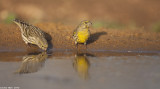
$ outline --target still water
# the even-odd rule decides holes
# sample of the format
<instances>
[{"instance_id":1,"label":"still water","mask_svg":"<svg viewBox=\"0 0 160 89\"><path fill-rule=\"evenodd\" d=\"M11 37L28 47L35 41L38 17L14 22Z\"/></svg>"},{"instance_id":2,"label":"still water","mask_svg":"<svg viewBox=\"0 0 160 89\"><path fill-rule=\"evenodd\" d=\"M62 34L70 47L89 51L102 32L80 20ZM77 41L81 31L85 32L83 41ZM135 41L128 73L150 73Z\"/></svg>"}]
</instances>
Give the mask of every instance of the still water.
<instances>
[{"instance_id":1,"label":"still water","mask_svg":"<svg viewBox=\"0 0 160 89\"><path fill-rule=\"evenodd\" d=\"M77 53L73 55L65 55L65 53L58 56L54 53L50 54L45 52L35 53L30 54L20 53L0 53L0 88L5 87L17 87L20 89L160 89L160 53L118 53L120 52L111 53L109 52L102 55L99 54L97 55L86 53Z\"/></svg>"}]
</instances>

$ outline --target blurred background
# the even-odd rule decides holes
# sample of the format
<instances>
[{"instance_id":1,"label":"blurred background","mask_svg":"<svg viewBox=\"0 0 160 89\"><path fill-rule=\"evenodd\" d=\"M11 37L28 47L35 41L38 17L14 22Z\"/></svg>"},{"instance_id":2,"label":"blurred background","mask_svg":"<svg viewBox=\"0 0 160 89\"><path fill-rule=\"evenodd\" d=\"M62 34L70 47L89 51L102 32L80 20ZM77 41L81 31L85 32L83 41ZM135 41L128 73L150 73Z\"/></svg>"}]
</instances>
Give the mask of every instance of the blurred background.
<instances>
[{"instance_id":1,"label":"blurred background","mask_svg":"<svg viewBox=\"0 0 160 89\"><path fill-rule=\"evenodd\" d=\"M11 23L11 20L18 17L18 18L22 18L28 20L28 21L33 23L46 22L51 22L67 24L76 25L82 20L89 20L93 22L93 27L96 28L103 28L124 29L135 29L139 28L147 30L151 30L153 31L160 32L160 0L0 0L0 23L4 23L8 24Z\"/></svg>"}]
</instances>

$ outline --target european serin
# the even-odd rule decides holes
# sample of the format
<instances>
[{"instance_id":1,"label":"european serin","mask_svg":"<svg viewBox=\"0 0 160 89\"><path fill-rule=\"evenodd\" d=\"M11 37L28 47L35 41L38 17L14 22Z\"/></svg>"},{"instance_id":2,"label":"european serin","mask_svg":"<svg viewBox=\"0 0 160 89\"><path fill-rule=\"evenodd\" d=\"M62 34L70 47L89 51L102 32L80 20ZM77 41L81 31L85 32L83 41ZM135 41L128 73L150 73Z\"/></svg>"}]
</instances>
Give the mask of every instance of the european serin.
<instances>
[{"instance_id":1,"label":"european serin","mask_svg":"<svg viewBox=\"0 0 160 89\"><path fill-rule=\"evenodd\" d=\"M86 45L87 48L87 41L90 36L90 32L89 28L92 23L90 21L84 20L86 21L82 21L74 31L73 34L73 38L75 41L75 43L78 47L78 43L84 43L82 44Z\"/></svg>"}]
</instances>

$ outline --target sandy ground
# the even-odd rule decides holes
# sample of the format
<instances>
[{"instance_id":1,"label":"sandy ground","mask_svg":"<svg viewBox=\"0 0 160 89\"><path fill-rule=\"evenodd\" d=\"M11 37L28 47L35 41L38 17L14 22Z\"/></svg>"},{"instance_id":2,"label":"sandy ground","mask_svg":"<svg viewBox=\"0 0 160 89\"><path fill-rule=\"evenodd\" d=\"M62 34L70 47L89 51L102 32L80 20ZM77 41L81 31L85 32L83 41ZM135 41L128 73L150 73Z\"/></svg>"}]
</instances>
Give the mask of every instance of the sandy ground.
<instances>
[{"instance_id":1,"label":"sandy ground","mask_svg":"<svg viewBox=\"0 0 160 89\"><path fill-rule=\"evenodd\" d=\"M91 28L91 36L89 40L88 39L88 44L87 49L90 50L90 49L97 50L129 50L148 51L159 51L160 49L160 34L158 33L152 32L148 32L141 30L123 30L103 29L95 29ZM46 37L48 41L49 45L48 51L49 50L62 50L60 49L66 50L70 49L71 50L77 50L75 44L74 46L74 41L72 37L72 33L75 27L61 24L49 23L41 23L37 24L34 24L40 28L45 32L46 32ZM14 24L0 24L0 51L26 51L33 52L39 50L40 50L37 46L33 45L32 44L30 48L29 46L25 44L21 37L20 30L18 26ZM86 50L85 46L82 44L81 44L78 46L78 50Z\"/></svg>"}]
</instances>

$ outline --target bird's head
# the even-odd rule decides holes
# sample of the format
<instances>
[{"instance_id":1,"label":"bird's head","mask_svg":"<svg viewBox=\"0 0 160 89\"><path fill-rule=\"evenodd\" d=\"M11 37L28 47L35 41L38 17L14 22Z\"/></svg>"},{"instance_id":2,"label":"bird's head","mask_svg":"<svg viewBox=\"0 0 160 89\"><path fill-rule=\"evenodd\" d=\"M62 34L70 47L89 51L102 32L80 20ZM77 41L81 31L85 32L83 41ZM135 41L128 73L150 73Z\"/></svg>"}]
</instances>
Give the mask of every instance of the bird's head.
<instances>
[{"instance_id":1,"label":"bird's head","mask_svg":"<svg viewBox=\"0 0 160 89\"><path fill-rule=\"evenodd\" d=\"M48 43L47 43L46 39L42 38L36 42L39 42L37 43L40 48L46 51L48 47Z\"/></svg>"},{"instance_id":2,"label":"bird's head","mask_svg":"<svg viewBox=\"0 0 160 89\"><path fill-rule=\"evenodd\" d=\"M92 24L90 21L86 20L85 20L80 23L80 27L85 28L89 28Z\"/></svg>"}]
</instances>

